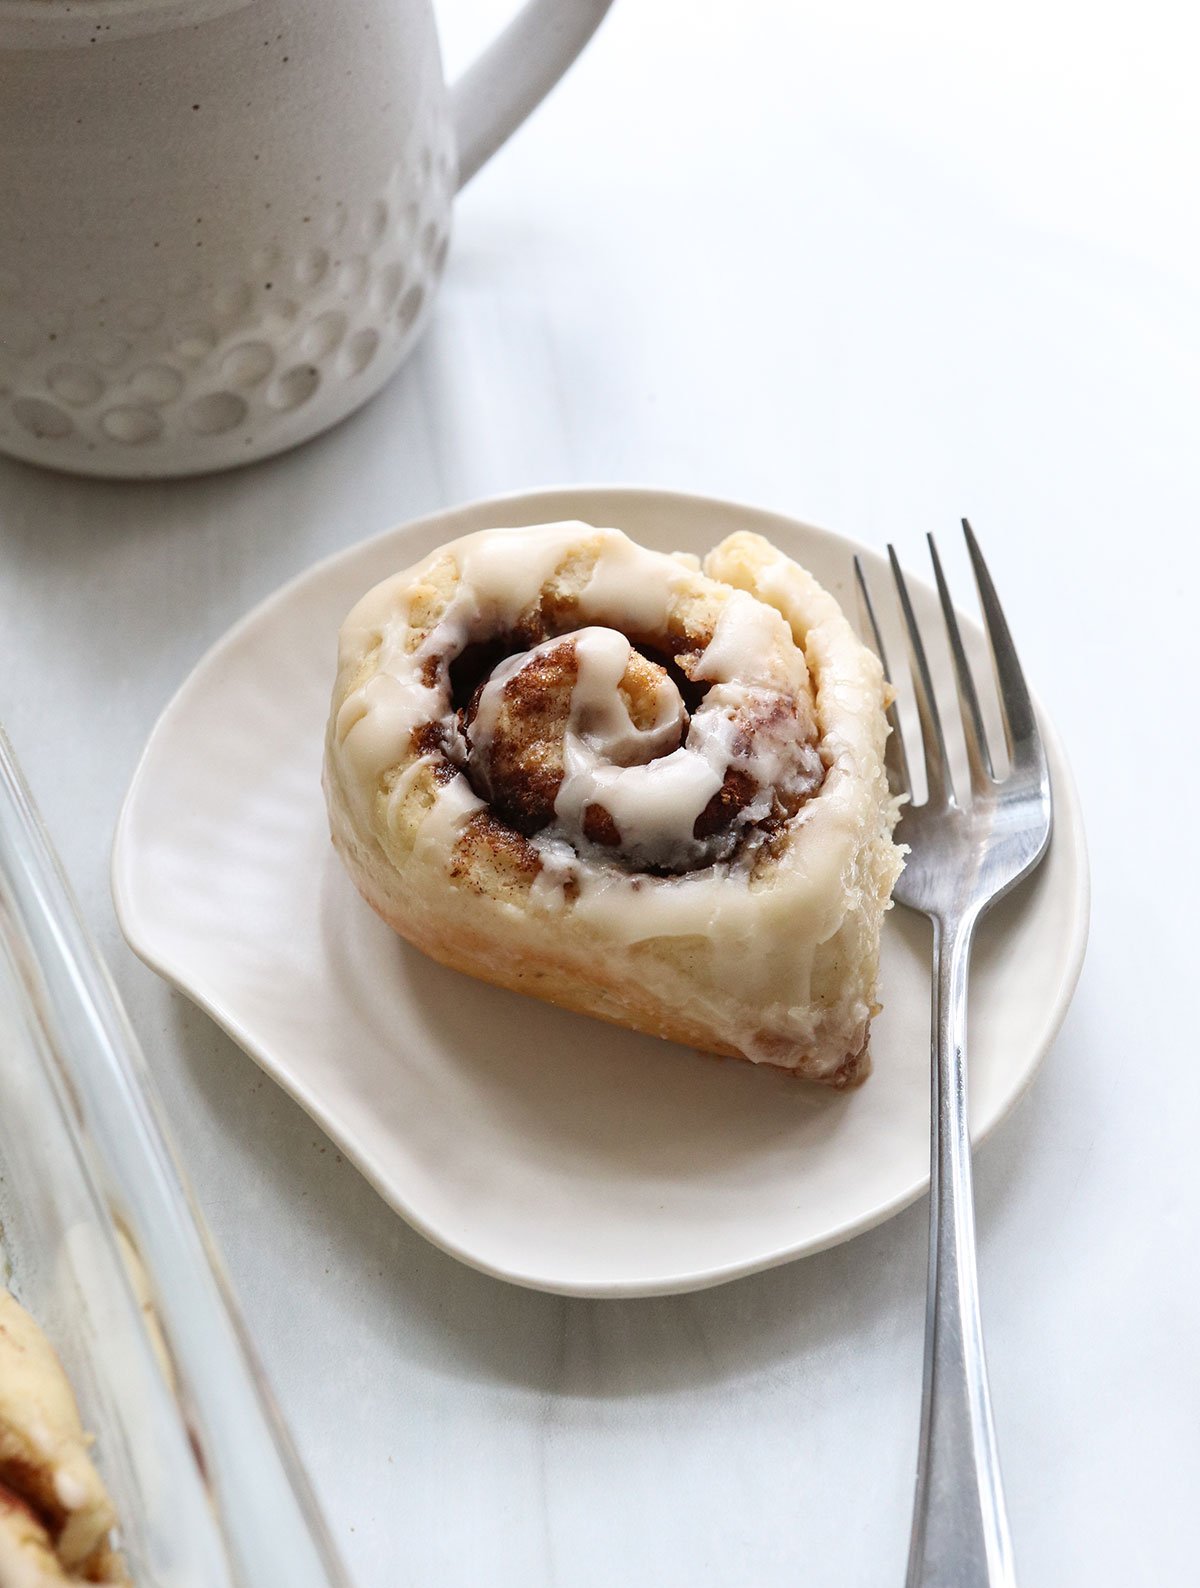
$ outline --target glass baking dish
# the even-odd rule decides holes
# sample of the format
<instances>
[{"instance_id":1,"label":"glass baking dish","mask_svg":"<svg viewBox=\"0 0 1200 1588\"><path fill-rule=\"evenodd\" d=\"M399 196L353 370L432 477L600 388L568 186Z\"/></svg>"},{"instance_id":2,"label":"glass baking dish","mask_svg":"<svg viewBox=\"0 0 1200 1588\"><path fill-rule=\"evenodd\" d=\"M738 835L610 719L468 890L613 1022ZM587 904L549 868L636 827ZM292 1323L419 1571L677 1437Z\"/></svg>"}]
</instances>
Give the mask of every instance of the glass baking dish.
<instances>
[{"instance_id":1,"label":"glass baking dish","mask_svg":"<svg viewBox=\"0 0 1200 1588\"><path fill-rule=\"evenodd\" d=\"M112 985L92 946L6 739L0 731L0 1251L11 1288L49 1335L75 1388L85 1425L96 1437L94 1454L121 1518L121 1544L136 1588L349 1588L171 1148L145 1063Z\"/></svg>"}]
</instances>

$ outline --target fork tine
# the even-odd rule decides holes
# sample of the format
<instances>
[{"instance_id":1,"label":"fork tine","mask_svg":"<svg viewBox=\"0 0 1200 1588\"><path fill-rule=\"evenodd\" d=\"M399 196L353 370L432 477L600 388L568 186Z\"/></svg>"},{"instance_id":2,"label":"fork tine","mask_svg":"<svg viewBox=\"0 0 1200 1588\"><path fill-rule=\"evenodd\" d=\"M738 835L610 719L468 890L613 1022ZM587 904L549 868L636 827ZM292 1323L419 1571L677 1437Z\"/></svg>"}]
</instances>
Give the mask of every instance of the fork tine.
<instances>
[{"instance_id":1,"label":"fork tine","mask_svg":"<svg viewBox=\"0 0 1200 1588\"><path fill-rule=\"evenodd\" d=\"M885 749L885 764L892 794L911 794L912 785L905 745L894 697L886 712L890 730ZM859 596L873 639L875 649L881 663L885 679L890 687L893 683L881 632L860 556L855 555L854 564Z\"/></svg>"},{"instance_id":2,"label":"fork tine","mask_svg":"<svg viewBox=\"0 0 1200 1588\"><path fill-rule=\"evenodd\" d=\"M887 550L907 632L913 681L922 734L928 791L927 803L932 805L954 802L954 791L936 699L924 647L901 567L894 547L889 544Z\"/></svg>"},{"instance_id":3,"label":"fork tine","mask_svg":"<svg viewBox=\"0 0 1200 1588\"><path fill-rule=\"evenodd\" d=\"M963 645L956 615L933 535L927 537L939 597L954 663L957 689L973 790L977 793L984 793L995 778L977 691Z\"/></svg>"},{"instance_id":4,"label":"fork tine","mask_svg":"<svg viewBox=\"0 0 1200 1588\"><path fill-rule=\"evenodd\" d=\"M1001 605L979 546L968 520L964 517L962 524L979 594L992 654L1005 733L1011 763L1015 766L1045 766L1039 731L1023 673Z\"/></svg>"}]
</instances>

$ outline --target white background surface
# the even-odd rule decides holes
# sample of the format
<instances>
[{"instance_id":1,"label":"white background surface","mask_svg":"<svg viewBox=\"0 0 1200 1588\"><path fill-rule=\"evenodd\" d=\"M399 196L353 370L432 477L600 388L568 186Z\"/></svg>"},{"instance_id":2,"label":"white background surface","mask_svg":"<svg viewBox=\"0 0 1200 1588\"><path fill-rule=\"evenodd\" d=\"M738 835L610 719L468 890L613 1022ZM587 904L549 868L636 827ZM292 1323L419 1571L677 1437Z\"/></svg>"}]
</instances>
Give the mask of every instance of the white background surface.
<instances>
[{"instance_id":1,"label":"white background surface","mask_svg":"<svg viewBox=\"0 0 1200 1588\"><path fill-rule=\"evenodd\" d=\"M999 1433L1023 1585L1192 1583L1200 1539L1193 1489L1200 1446L1197 1095L1193 1024L1196 737L1193 647L1200 490L1195 444L1200 377L1199 103L1184 8L1016 4L986 13L963 6L620 0L572 77L465 194L436 323L406 370L368 410L300 453L232 476L155 487L80 483L0 462L0 710L149 1051L193 1176L340 1542L361 1587L873 1588L902 1580L915 1456L924 1279L924 1206L845 1247L719 1291L666 1301L591 1304L521 1292L460 1268L409 1231L227 1039L132 959L118 938L107 893L107 845L122 792L157 713L200 654L246 607L318 556L399 520L475 494L571 480L640 481L751 499L919 557L921 535L970 514L985 543L1029 671L1065 735L1083 794L1094 856L1094 937L1074 1010L1033 1092L977 1159L982 1287ZM443 4L451 70L507 7Z\"/></svg>"}]
</instances>

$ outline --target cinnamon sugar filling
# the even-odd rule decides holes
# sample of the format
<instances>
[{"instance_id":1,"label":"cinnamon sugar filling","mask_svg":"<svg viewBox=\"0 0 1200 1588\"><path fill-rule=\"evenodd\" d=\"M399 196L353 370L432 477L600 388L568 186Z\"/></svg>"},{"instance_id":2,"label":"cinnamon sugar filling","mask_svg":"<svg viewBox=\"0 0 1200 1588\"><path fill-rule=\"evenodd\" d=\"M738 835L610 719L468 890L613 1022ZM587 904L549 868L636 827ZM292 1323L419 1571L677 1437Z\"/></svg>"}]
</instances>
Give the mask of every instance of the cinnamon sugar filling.
<instances>
[{"instance_id":1,"label":"cinnamon sugar filling","mask_svg":"<svg viewBox=\"0 0 1200 1588\"><path fill-rule=\"evenodd\" d=\"M415 730L413 748L436 758L439 782L457 770L489 808L489 819L469 839L505 846L502 831L519 840L522 869L538 851L530 841L561 839L592 860L661 876L734 860L769 841L819 789L824 778L811 700L768 688L739 686L701 676L714 633L676 630L633 641L610 627L570 629L577 615L568 602L549 612L545 603L507 632L468 643L457 656L433 655L423 661L424 682L449 698L447 718Z\"/></svg>"}]
</instances>

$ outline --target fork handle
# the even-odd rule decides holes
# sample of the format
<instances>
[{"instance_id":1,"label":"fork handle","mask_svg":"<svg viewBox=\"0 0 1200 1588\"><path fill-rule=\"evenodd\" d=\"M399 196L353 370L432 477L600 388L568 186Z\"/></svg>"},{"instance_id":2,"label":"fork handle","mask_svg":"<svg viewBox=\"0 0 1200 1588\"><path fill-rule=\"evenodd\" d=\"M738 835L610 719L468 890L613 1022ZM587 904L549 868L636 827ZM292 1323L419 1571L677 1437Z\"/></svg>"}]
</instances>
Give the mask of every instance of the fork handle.
<instances>
[{"instance_id":1,"label":"fork handle","mask_svg":"<svg viewBox=\"0 0 1200 1588\"><path fill-rule=\"evenodd\" d=\"M932 1106L930 1242L920 1453L906 1588L1014 1588L1013 1563L988 1386L978 1294L970 1144L967 1117L966 1060L967 982L975 916L934 923L934 963L932 1022Z\"/></svg>"}]
</instances>

